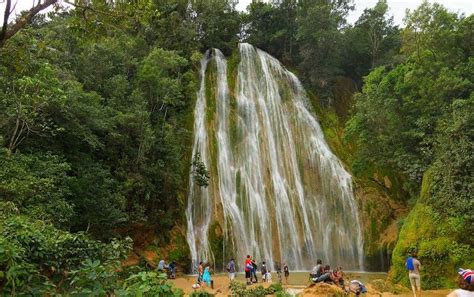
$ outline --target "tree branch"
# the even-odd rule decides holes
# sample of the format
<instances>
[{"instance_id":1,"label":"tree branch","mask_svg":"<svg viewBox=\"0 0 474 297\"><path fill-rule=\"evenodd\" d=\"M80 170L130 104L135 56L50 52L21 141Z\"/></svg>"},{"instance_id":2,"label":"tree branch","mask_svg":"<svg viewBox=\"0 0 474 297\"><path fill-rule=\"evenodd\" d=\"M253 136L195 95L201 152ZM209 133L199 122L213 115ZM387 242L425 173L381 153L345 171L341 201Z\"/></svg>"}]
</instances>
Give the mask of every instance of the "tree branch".
<instances>
[{"instance_id":1,"label":"tree branch","mask_svg":"<svg viewBox=\"0 0 474 297\"><path fill-rule=\"evenodd\" d=\"M83 9L84 13L87 10L89 10L95 13L104 15L108 16L117 17L124 16L122 17L127 17L127 15L125 14L120 13L114 14L106 11L98 10L93 7L90 5L82 5L72 2L68 0L64 0L63 2L77 8Z\"/></svg>"},{"instance_id":2,"label":"tree branch","mask_svg":"<svg viewBox=\"0 0 474 297\"><path fill-rule=\"evenodd\" d=\"M10 17L11 12L10 7L11 9L11 0L7 0L4 15L4 19L2 29L0 33L0 40L3 40L7 30L9 15Z\"/></svg>"},{"instance_id":3,"label":"tree branch","mask_svg":"<svg viewBox=\"0 0 474 297\"><path fill-rule=\"evenodd\" d=\"M19 20L14 23L9 29L8 26L8 18L11 12L8 6L11 5L11 0L7 0L7 9L4 14L7 16L4 20L4 24L2 28L2 33L0 36L0 48L3 47L6 41L13 36L20 30L32 22L34 17L41 11L54 4L58 2L58 0L45 0L42 4L40 0L37 5L33 7L22 16L21 16ZM4 25L6 21L7 25ZM8 15L7 13L8 10Z\"/></svg>"}]
</instances>

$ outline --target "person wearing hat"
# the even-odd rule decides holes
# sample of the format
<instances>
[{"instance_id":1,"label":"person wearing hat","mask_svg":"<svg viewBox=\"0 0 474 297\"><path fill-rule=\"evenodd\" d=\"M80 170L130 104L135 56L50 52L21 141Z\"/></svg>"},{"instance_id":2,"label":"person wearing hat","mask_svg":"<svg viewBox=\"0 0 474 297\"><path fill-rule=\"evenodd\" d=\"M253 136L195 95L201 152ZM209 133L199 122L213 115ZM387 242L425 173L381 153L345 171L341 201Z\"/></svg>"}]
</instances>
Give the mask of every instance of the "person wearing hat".
<instances>
[{"instance_id":1,"label":"person wearing hat","mask_svg":"<svg viewBox=\"0 0 474 297\"><path fill-rule=\"evenodd\" d=\"M448 295L447 297L474 297L474 272L470 269L464 269L460 268L458 269L459 279L459 286L460 288L455 290Z\"/></svg>"}]
</instances>

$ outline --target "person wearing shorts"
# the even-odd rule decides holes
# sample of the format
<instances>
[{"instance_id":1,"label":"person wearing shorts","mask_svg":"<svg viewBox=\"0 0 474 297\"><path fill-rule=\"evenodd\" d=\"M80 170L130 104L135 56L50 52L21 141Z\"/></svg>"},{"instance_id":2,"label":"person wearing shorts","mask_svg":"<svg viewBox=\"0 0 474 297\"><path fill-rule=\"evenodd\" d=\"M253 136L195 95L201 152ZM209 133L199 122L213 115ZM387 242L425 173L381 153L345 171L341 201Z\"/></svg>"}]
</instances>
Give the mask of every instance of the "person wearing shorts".
<instances>
[{"instance_id":1,"label":"person wearing shorts","mask_svg":"<svg viewBox=\"0 0 474 297\"><path fill-rule=\"evenodd\" d=\"M414 251L411 256L407 258L406 262L406 266L409 272L409 278L414 297L421 296L421 287L420 272L421 264L417 258L417 255Z\"/></svg>"}]
</instances>

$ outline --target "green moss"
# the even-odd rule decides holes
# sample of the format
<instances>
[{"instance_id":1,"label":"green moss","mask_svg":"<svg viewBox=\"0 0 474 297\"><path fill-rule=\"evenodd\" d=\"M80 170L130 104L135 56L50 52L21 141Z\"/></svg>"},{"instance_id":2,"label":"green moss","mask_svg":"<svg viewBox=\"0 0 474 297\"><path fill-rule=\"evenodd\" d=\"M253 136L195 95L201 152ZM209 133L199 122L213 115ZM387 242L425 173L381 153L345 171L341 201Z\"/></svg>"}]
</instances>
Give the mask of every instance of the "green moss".
<instances>
[{"instance_id":1,"label":"green moss","mask_svg":"<svg viewBox=\"0 0 474 297\"><path fill-rule=\"evenodd\" d=\"M426 289L433 288L440 288L453 286L456 278L456 271L458 267L470 267L474 262L474 251L471 246L457 242L457 238L464 235L460 233L460 220L453 218L447 220L443 219L428 205L418 202L407 217L401 229L397 243L393 251L392 257L391 280L396 283L401 283L408 286L408 274L405 268L405 260L408 253L414 250L418 251L418 256L423 268L421 272L422 287ZM430 185L428 173L423 180L423 186L422 195L427 195Z\"/></svg>"},{"instance_id":2,"label":"green moss","mask_svg":"<svg viewBox=\"0 0 474 297\"><path fill-rule=\"evenodd\" d=\"M228 64L227 78L229 89L229 108L230 106L229 115L229 122L228 120L229 128L229 135L231 147L235 147L238 143L240 141L238 127L238 111L236 95L236 89L237 73L238 65L240 62L240 56L239 51L236 50L228 60Z\"/></svg>"},{"instance_id":3,"label":"green moss","mask_svg":"<svg viewBox=\"0 0 474 297\"><path fill-rule=\"evenodd\" d=\"M430 186L432 183L432 174L431 170L427 170L424 174L423 180L422 181L420 197L420 202L424 202L427 200L428 200L430 193Z\"/></svg>"},{"instance_id":4,"label":"green moss","mask_svg":"<svg viewBox=\"0 0 474 297\"><path fill-rule=\"evenodd\" d=\"M233 93L235 89L236 77L237 70L240 62L240 52L236 49L228 59L227 62L227 77L229 88L232 94Z\"/></svg>"},{"instance_id":5,"label":"green moss","mask_svg":"<svg viewBox=\"0 0 474 297\"><path fill-rule=\"evenodd\" d=\"M175 248L171 250L168 254L169 261L175 261L184 267L186 267L190 261L190 252L188 244L185 238L182 234L180 234L176 236L177 237L173 240L175 247Z\"/></svg>"},{"instance_id":6,"label":"green moss","mask_svg":"<svg viewBox=\"0 0 474 297\"><path fill-rule=\"evenodd\" d=\"M224 253L223 255L224 240L223 231L218 221L214 221L210 226L208 232L208 236L209 244L214 256L215 263L214 263L217 270L224 270Z\"/></svg>"},{"instance_id":7,"label":"green moss","mask_svg":"<svg viewBox=\"0 0 474 297\"><path fill-rule=\"evenodd\" d=\"M216 103L215 99L217 87L216 83L215 62L214 60L211 60L208 65L207 70L205 76L205 93L207 106L206 111L206 119L207 123L210 123L214 120L214 116L216 111Z\"/></svg>"},{"instance_id":8,"label":"green moss","mask_svg":"<svg viewBox=\"0 0 474 297\"><path fill-rule=\"evenodd\" d=\"M373 238L374 239L379 237L379 235L377 225L377 220L376 218L372 216L371 219L371 229L370 227L371 233L371 238Z\"/></svg>"}]
</instances>

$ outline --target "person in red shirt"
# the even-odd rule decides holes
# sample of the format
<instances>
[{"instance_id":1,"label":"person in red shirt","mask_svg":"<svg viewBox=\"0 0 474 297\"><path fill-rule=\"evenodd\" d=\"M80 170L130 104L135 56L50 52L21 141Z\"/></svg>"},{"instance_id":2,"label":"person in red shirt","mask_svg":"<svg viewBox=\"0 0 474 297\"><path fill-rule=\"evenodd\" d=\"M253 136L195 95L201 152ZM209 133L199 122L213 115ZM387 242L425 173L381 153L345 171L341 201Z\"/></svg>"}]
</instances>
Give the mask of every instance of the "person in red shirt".
<instances>
[{"instance_id":1,"label":"person in red shirt","mask_svg":"<svg viewBox=\"0 0 474 297\"><path fill-rule=\"evenodd\" d=\"M247 280L247 285L251 285L252 284L251 279L251 274L253 267L251 261L251 256L249 255L247 255L245 262L244 268L245 272L245 277Z\"/></svg>"}]
</instances>

